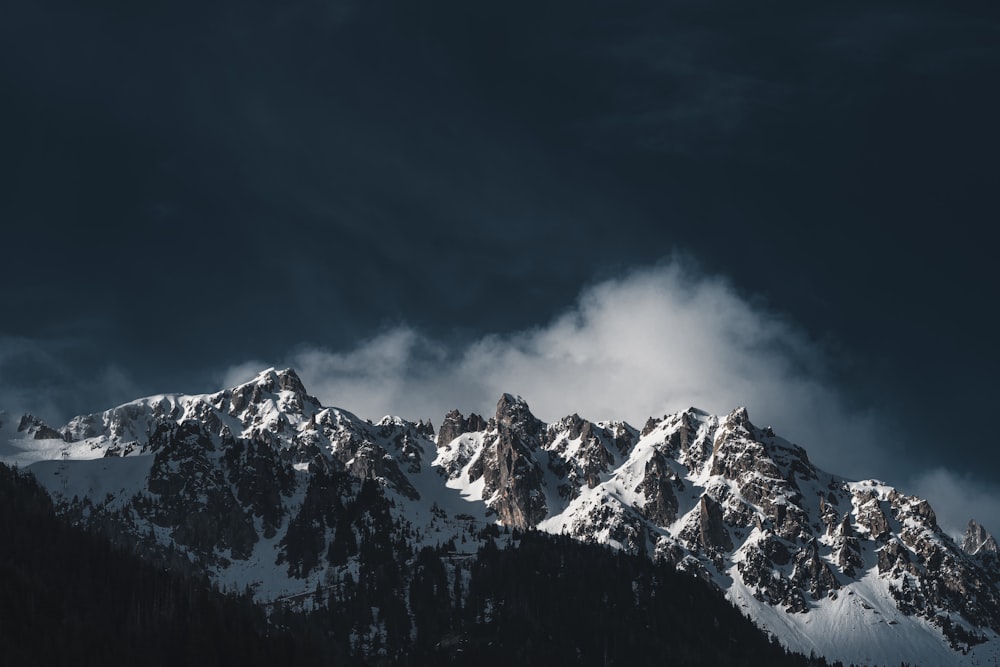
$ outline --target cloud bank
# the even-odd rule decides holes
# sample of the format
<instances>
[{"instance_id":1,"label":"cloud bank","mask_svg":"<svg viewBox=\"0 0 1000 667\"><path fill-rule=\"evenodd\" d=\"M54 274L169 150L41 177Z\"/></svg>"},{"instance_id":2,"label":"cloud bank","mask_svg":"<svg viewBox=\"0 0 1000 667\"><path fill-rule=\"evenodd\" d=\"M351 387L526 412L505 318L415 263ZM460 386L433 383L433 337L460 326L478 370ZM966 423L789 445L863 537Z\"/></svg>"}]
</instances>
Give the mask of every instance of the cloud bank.
<instances>
[{"instance_id":1,"label":"cloud bank","mask_svg":"<svg viewBox=\"0 0 1000 667\"><path fill-rule=\"evenodd\" d=\"M820 346L781 316L753 303L721 278L704 275L689 263L677 259L587 287L573 306L542 326L509 334L483 336L456 350L403 324L380 333L351 350L339 351L307 346L276 362L251 361L228 369L223 379L226 386L238 385L268 365L296 367L307 388L325 404L341 407L373 420L387 414L437 422L452 407L489 416L502 392L521 394L539 417L548 422L574 412L591 420L624 419L640 427L647 418L695 406L720 415L745 405L756 425L772 425L779 434L805 447L817 466L850 478L878 477L909 492L925 495L936 508L942 527L958 536L973 513L984 525L1000 527L1000 491L981 484L972 498L961 492L968 487L958 475L943 468L929 472L910 468L902 449L904 435L874 406L856 406L828 380L828 356Z\"/></svg>"},{"instance_id":2,"label":"cloud bank","mask_svg":"<svg viewBox=\"0 0 1000 667\"><path fill-rule=\"evenodd\" d=\"M295 367L310 390L323 401L374 419L389 413L413 419L430 417L437 422L451 407L490 415L501 392L520 393L540 418L553 421L574 411L592 420L623 419L640 426L647 418L694 406L719 414L745 404L756 424L770 424L787 437L806 446L817 460L849 474L870 472L873 459L887 455L878 415L867 409L849 406L841 395L824 382L826 359L819 346L781 317L745 299L723 279L702 275L685 261L675 260L590 286L569 309L542 326L510 334L484 336L455 351L405 325L390 329L345 352L307 346L275 364ZM253 361L228 369L223 380L228 386L244 381L268 363Z\"/></svg>"}]
</instances>

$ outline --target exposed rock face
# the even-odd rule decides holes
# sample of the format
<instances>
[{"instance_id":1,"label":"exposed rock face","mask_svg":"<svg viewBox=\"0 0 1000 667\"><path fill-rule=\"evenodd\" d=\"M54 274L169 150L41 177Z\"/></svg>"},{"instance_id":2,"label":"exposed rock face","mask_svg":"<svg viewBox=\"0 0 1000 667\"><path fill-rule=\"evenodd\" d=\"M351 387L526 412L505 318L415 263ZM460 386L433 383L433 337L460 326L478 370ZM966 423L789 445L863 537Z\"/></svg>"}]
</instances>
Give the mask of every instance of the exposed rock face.
<instances>
[{"instance_id":1,"label":"exposed rock face","mask_svg":"<svg viewBox=\"0 0 1000 667\"><path fill-rule=\"evenodd\" d=\"M597 488L612 472L616 464L626 459L637 439L636 430L621 421L598 425L574 414L552 424L545 425L533 415L525 400L505 393L498 402L496 416L485 424L474 414L467 421L456 410L447 415L438 438L440 453L437 463L453 478L470 460L468 482L484 481L483 499L504 523L518 528L533 527L553 513L549 504L554 496L563 501L578 499L585 490ZM671 482L683 487L674 474L661 460L660 468L651 468L647 486L658 489L642 511L665 516L676 511L676 499L672 499ZM597 511L612 519L609 534L628 536L631 546L644 549L647 545L643 530L635 527L636 511L621 513L604 508ZM481 447L471 453L472 440L457 437L455 427L464 422L482 431ZM632 526L628 530L616 524L620 520ZM581 525L576 532L589 529Z\"/></svg>"},{"instance_id":2,"label":"exposed rock face","mask_svg":"<svg viewBox=\"0 0 1000 667\"><path fill-rule=\"evenodd\" d=\"M466 418L456 409L448 413L445 417L438 432L437 443L439 447L447 446L456 438L465 433L482 431L486 429L486 423L482 417L474 413Z\"/></svg>"},{"instance_id":3,"label":"exposed rock face","mask_svg":"<svg viewBox=\"0 0 1000 667\"><path fill-rule=\"evenodd\" d=\"M30 414L26 414L22 416L17 429L20 432L27 433L34 439L38 440L49 439L63 439L63 435L58 431L52 428L36 416Z\"/></svg>"},{"instance_id":4,"label":"exposed rock face","mask_svg":"<svg viewBox=\"0 0 1000 667\"><path fill-rule=\"evenodd\" d=\"M840 586L835 576L828 565L819 555L818 543L814 539L807 548L799 550L796 555L795 566L790 580L802 590L808 590L813 598L817 599L823 596L828 592L838 590Z\"/></svg>"},{"instance_id":5,"label":"exposed rock face","mask_svg":"<svg viewBox=\"0 0 1000 667\"><path fill-rule=\"evenodd\" d=\"M433 439L435 436L435 431L432 423L429 419L426 423L422 419L417 422L416 429L418 434L429 439Z\"/></svg>"},{"instance_id":6,"label":"exposed rock face","mask_svg":"<svg viewBox=\"0 0 1000 667\"><path fill-rule=\"evenodd\" d=\"M540 443L540 437L545 425L533 415L523 398L506 393L498 401L496 411L496 421L498 428L509 433L515 438L528 445L533 445L537 447Z\"/></svg>"},{"instance_id":7,"label":"exposed rock face","mask_svg":"<svg viewBox=\"0 0 1000 667\"><path fill-rule=\"evenodd\" d=\"M851 515L846 512L832 541L833 551L837 565L846 576L854 578L864 565L861 555L860 543L852 530L850 521Z\"/></svg>"},{"instance_id":8,"label":"exposed rock face","mask_svg":"<svg viewBox=\"0 0 1000 667\"><path fill-rule=\"evenodd\" d=\"M782 607L787 613L803 613L807 607L801 588L783 573L792 559L790 550L782 539L766 533L761 541L744 550L744 558L737 564L737 568L744 583L753 589L756 597L769 605Z\"/></svg>"},{"instance_id":9,"label":"exposed rock face","mask_svg":"<svg viewBox=\"0 0 1000 667\"><path fill-rule=\"evenodd\" d=\"M1000 554L1000 547L994 537L989 533L979 524L974 520L970 520L966 530L962 544L962 548L966 553L971 555L986 554Z\"/></svg>"},{"instance_id":10,"label":"exposed rock face","mask_svg":"<svg viewBox=\"0 0 1000 667\"><path fill-rule=\"evenodd\" d=\"M733 545L723 520L723 513L721 507L715 499L706 494L702 496L699 506L699 543L706 552L713 552L721 550L730 551Z\"/></svg>"},{"instance_id":11,"label":"exposed rock face","mask_svg":"<svg viewBox=\"0 0 1000 667\"><path fill-rule=\"evenodd\" d=\"M643 478L636 490L644 495L647 500L642 507L643 515L657 526L668 526L677 518L678 502L674 489L675 484L682 490L684 485L678 480L676 473L671 469L664 456L659 452L655 452L646 464Z\"/></svg>"},{"instance_id":12,"label":"exposed rock face","mask_svg":"<svg viewBox=\"0 0 1000 667\"><path fill-rule=\"evenodd\" d=\"M878 540L889 536L890 528L888 520L882 509L878 494L874 490L867 493L867 497L862 497L855 496L857 524L865 530L870 539Z\"/></svg>"},{"instance_id":13,"label":"exposed rock face","mask_svg":"<svg viewBox=\"0 0 1000 667\"><path fill-rule=\"evenodd\" d=\"M523 399L505 393L498 402L494 429L480 456L481 472L485 482L484 497L491 498L490 505L504 524L521 529L535 525L545 517L548 511L542 486L542 470L532 455L539 448L543 425L531 413Z\"/></svg>"},{"instance_id":14,"label":"exposed rock face","mask_svg":"<svg viewBox=\"0 0 1000 667\"><path fill-rule=\"evenodd\" d=\"M573 414L547 427L542 437L542 445L548 453L548 468L563 481L559 486L560 496L568 499L577 497L583 488L594 488L615 463L617 457L628 451L631 444L631 434L619 425L612 424L609 429L602 427Z\"/></svg>"}]
</instances>

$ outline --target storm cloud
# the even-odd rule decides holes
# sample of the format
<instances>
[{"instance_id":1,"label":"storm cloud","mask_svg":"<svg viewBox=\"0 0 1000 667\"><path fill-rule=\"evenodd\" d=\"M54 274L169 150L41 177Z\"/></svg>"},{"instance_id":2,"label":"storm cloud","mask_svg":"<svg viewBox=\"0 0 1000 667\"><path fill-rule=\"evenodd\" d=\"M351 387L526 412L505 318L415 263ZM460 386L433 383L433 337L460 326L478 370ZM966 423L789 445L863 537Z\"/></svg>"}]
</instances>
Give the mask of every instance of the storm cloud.
<instances>
[{"instance_id":1,"label":"storm cloud","mask_svg":"<svg viewBox=\"0 0 1000 667\"><path fill-rule=\"evenodd\" d=\"M4 86L1 230L0 408L31 410L52 423L156 392L214 392L226 367L233 383L269 365L296 365L323 400L376 418L385 412L435 419L452 407L489 413L500 391L520 392L546 420L571 412L634 421L693 404L718 413L745 403L754 419L799 442L831 471L900 484L942 468L941 494L968 483L990 497L999 451L988 436L969 437L969 415L990 415L997 403L997 326L989 305L1000 302L993 238L1000 142L1000 4L975 0L959 7L889 0L821 5L790 1L759 7L740 2L590 3L338 2L146 3L125 8L59 1L12 0L0 25L0 82ZM655 264L675 252L691 259Z\"/></svg>"}]
</instances>

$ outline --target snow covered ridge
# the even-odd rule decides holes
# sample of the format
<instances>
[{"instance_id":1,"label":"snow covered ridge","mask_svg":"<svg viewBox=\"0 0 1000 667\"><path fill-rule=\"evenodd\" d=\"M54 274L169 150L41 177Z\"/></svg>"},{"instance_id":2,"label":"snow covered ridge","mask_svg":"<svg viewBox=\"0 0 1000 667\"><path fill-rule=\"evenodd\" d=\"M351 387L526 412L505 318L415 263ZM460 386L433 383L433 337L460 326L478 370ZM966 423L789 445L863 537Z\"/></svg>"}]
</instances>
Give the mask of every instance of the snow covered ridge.
<instances>
[{"instance_id":1,"label":"snow covered ridge","mask_svg":"<svg viewBox=\"0 0 1000 667\"><path fill-rule=\"evenodd\" d=\"M337 508L357 497L363 479L375 480L391 503L392 531L415 547L453 542L457 552L474 552L484 526L493 523L565 534L666 560L722 588L732 601L790 648L858 664L987 665L1000 658L1000 565L996 540L973 521L961 548L939 529L929 503L873 480L850 482L815 468L802 448L752 424L744 408L718 417L693 409L649 421L639 430L623 422L591 422L574 414L549 425L534 417L524 399L505 393L491 418L449 412L436 434L431 424L388 417L373 424L343 410L325 407L308 394L294 371L268 369L247 384L212 394L154 396L73 420L56 430L30 414L19 420L0 417L0 459L30 468L72 519L111 525L124 540L204 569L225 588L251 588L261 602L299 596L357 563L348 530L337 523Z\"/></svg>"}]
</instances>

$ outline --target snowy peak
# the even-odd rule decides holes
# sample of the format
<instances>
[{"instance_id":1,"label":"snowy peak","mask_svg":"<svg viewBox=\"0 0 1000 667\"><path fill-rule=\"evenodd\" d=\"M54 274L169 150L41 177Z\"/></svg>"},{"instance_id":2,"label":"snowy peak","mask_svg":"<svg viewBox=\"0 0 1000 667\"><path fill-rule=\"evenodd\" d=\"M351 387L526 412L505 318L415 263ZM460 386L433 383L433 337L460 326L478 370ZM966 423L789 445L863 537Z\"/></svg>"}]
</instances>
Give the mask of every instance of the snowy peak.
<instances>
[{"instance_id":1,"label":"snowy peak","mask_svg":"<svg viewBox=\"0 0 1000 667\"><path fill-rule=\"evenodd\" d=\"M270 368L260 373L251 381L212 396L209 401L215 407L224 411L231 416L240 418L245 427L255 424L267 428L267 420L278 420L278 423L287 423L287 419L283 422L277 416L281 414L309 419L323 408L316 398L308 394L300 379L293 369L287 369L280 371Z\"/></svg>"},{"instance_id":2,"label":"snowy peak","mask_svg":"<svg viewBox=\"0 0 1000 667\"><path fill-rule=\"evenodd\" d=\"M272 368L259 374L252 382L233 389L234 392L245 392L248 385L258 388L263 395L281 396L284 400L282 407L285 410L301 411L308 406L314 410L322 407L317 399L308 393L296 372L290 368L278 371ZM258 393L251 389L251 394Z\"/></svg>"},{"instance_id":3,"label":"snowy peak","mask_svg":"<svg viewBox=\"0 0 1000 667\"><path fill-rule=\"evenodd\" d=\"M992 554L996 555L1000 554L1000 548L995 538L973 519L969 523L966 530L962 544L962 548L968 555Z\"/></svg>"},{"instance_id":4,"label":"snowy peak","mask_svg":"<svg viewBox=\"0 0 1000 667\"><path fill-rule=\"evenodd\" d=\"M496 411L496 424L501 431L515 433L525 438L536 438L544 425L532 414L526 400L505 392L498 401Z\"/></svg>"},{"instance_id":5,"label":"snowy peak","mask_svg":"<svg viewBox=\"0 0 1000 667\"><path fill-rule=\"evenodd\" d=\"M279 390L290 391L298 395L305 397L307 394L301 380L293 368L289 368L279 371L271 368L258 375L256 382L266 389L273 392Z\"/></svg>"},{"instance_id":6,"label":"snowy peak","mask_svg":"<svg viewBox=\"0 0 1000 667\"><path fill-rule=\"evenodd\" d=\"M354 568L358 545L375 522L393 526L395 539L412 546L473 542L499 524L560 534L664 560L711 583L792 649L854 663L983 664L1000 655L1000 562L996 540L972 521L961 548L940 529L929 503L876 480L850 482L814 467L804 449L753 423L745 407L717 416L694 408L648 420L641 431L624 422L595 422L575 413L548 424L537 418L521 396L502 394L490 419L454 410L445 415L435 438L432 425L389 416L374 424L342 409L322 406L292 369L270 369L241 385L206 395L154 395L99 413L77 417L58 430L27 414L7 450L9 459L28 465L73 520L115 526L132 541L156 553L174 553L235 587L257 586L261 600L311 590L338 568ZM358 504L384 498L378 519Z\"/></svg>"}]
</instances>

